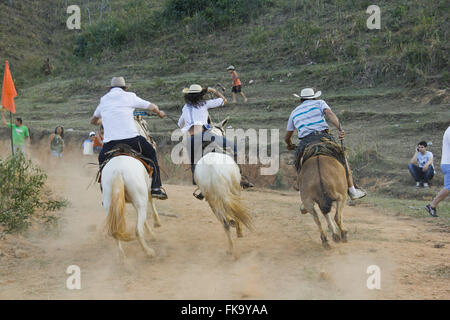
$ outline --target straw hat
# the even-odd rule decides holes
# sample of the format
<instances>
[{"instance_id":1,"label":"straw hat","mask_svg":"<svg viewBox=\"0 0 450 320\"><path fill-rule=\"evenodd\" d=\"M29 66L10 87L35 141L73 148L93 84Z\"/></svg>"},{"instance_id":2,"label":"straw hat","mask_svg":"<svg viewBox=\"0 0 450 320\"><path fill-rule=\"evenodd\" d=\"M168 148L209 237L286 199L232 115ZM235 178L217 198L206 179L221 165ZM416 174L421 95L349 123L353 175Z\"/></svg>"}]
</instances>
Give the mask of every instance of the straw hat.
<instances>
[{"instance_id":1,"label":"straw hat","mask_svg":"<svg viewBox=\"0 0 450 320\"><path fill-rule=\"evenodd\" d=\"M302 99L313 99L318 97L321 96L321 91L317 91L316 94L312 88L306 88L301 90L300 97Z\"/></svg>"},{"instance_id":2,"label":"straw hat","mask_svg":"<svg viewBox=\"0 0 450 320\"><path fill-rule=\"evenodd\" d=\"M113 77L111 80L111 86L109 87L129 87L125 82L124 78L122 77Z\"/></svg>"},{"instance_id":3,"label":"straw hat","mask_svg":"<svg viewBox=\"0 0 450 320\"><path fill-rule=\"evenodd\" d=\"M192 84L189 88L185 88L182 90L183 94L198 93L202 92L203 88L200 85L196 84Z\"/></svg>"}]
</instances>

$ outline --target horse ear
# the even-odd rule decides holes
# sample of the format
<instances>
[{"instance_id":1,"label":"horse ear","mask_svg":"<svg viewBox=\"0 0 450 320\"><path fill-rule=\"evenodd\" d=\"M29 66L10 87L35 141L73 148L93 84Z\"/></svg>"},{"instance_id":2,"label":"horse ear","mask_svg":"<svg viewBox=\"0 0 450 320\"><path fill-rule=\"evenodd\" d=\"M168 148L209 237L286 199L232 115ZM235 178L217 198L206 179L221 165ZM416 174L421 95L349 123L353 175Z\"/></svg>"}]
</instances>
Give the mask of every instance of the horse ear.
<instances>
[{"instance_id":1,"label":"horse ear","mask_svg":"<svg viewBox=\"0 0 450 320\"><path fill-rule=\"evenodd\" d=\"M228 116L220 123L220 127L224 128L225 125L228 121L230 117Z\"/></svg>"}]
</instances>

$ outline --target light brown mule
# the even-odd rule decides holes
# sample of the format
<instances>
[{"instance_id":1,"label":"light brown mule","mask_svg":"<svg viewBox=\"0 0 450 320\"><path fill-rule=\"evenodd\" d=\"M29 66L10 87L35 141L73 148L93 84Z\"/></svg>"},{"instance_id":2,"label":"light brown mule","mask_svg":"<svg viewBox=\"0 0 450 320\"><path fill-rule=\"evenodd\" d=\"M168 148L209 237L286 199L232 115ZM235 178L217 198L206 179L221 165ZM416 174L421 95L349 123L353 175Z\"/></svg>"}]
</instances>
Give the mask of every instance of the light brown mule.
<instances>
[{"instance_id":1,"label":"light brown mule","mask_svg":"<svg viewBox=\"0 0 450 320\"><path fill-rule=\"evenodd\" d=\"M319 217L314 205L316 202L327 221L328 226L333 235L333 240L336 242L342 241L347 243L347 232L344 228L343 223L343 211L347 197L347 181L345 169L341 163L334 158L329 156L319 155L306 160L297 176L301 193L301 199L305 209L302 213L311 213L319 229L323 246L327 249L331 248L328 242L326 234L323 230L320 222ZM333 202L336 202L336 211L333 222L330 216L331 207ZM338 228L336 228L335 221Z\"/></svg>"}]
</instances>

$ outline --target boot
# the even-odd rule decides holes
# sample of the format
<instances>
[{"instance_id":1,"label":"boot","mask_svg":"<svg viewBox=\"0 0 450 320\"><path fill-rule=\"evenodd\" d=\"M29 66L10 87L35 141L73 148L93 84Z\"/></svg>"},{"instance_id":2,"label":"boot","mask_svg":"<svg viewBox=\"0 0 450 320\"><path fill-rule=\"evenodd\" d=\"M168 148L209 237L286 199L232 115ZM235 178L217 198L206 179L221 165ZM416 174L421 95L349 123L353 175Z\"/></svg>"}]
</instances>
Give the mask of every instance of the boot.
<instances>
[{"instance_id":1,"label":"boot","mask_svg":"<svg viewBox=\"0 0 450 320\"><path fill-rule=\"evenodd\" d=\"M355 187L355 192L352 192L348 191L348 193L350 196L351 200L354 200L362 198L366 196L366 192L360 189L356 189Z\"/></svg>"},{"instance_id":2,"label":"boot","mask_svg":"<svg viewBox=\"0 0 450 320\"><path fill-rule=\"evenodd\" d=\"M243 189L251 188L254 187L254 184L249 181L248 177L247 177L243 175L241 175L241 179L240 184Z\"/></svg>"}]
</instances>

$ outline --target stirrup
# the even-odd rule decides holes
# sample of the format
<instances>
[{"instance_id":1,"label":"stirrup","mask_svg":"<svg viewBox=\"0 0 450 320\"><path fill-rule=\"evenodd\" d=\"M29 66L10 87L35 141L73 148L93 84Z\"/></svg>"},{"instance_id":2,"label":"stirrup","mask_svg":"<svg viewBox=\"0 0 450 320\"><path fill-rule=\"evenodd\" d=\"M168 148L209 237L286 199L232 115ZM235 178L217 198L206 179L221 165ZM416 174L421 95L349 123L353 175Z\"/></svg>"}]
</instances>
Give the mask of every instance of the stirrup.
<instances>
[{"instance_id":1,"label":"stirrup","mask_svg":"<svg viewBox=\"0 0 450 320\"><path fill-rule=\"evenodd\" d=\"M193 192L193 196L198 199L201 200L205 199L204 198L203 193L202 195L201 191L197 194L195 193L199 190L200 190L197 186L197 189Z\"/></svg>"},{"instance_id":2,"label":"stirrup","mask_svg":"<svg viewBox=\"0 0 450 320\"><path fill-rule=\"evenodd\" d=\"M247 177L243 175L241 175L241 177L240 186L244 189L246 189L254 187L254 184L249 181L248 177Z\"/></svg>"}]
</instances>

